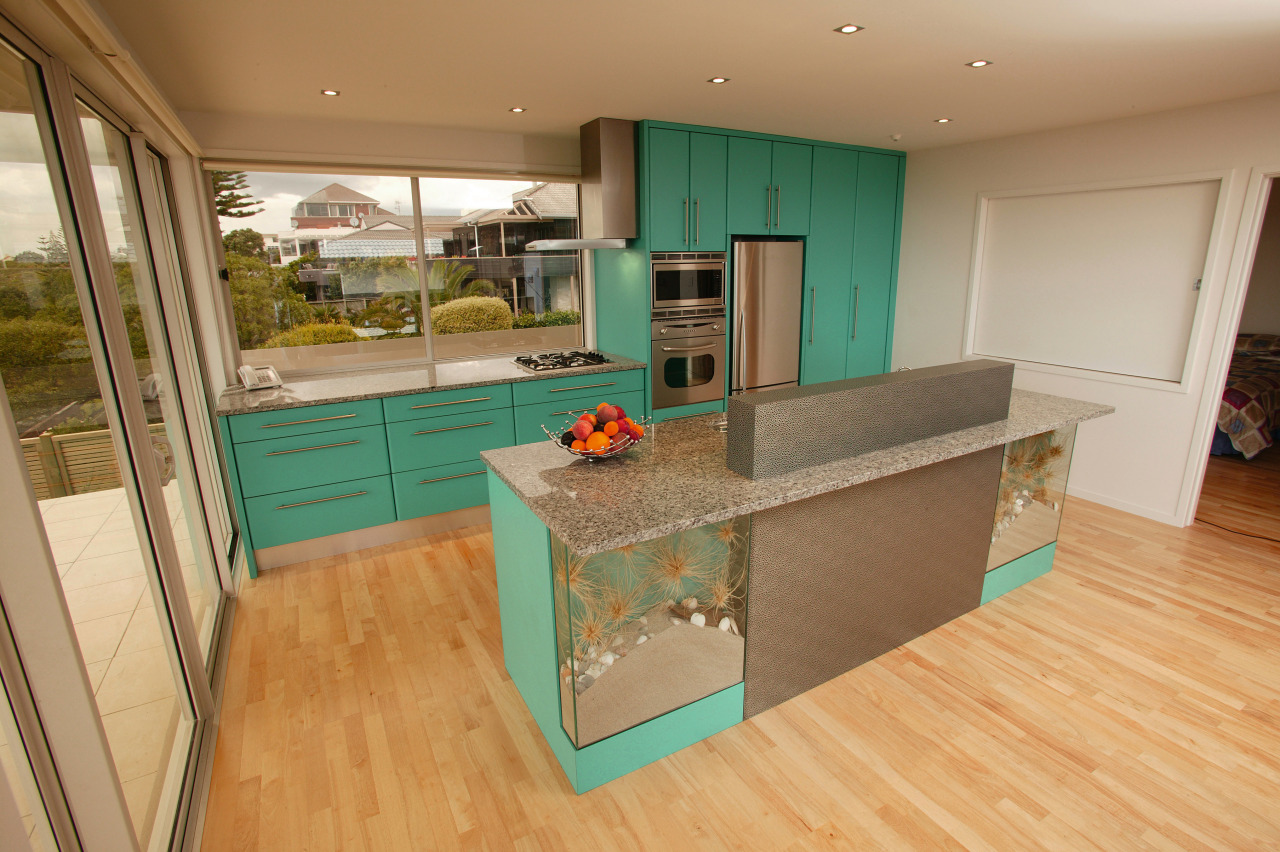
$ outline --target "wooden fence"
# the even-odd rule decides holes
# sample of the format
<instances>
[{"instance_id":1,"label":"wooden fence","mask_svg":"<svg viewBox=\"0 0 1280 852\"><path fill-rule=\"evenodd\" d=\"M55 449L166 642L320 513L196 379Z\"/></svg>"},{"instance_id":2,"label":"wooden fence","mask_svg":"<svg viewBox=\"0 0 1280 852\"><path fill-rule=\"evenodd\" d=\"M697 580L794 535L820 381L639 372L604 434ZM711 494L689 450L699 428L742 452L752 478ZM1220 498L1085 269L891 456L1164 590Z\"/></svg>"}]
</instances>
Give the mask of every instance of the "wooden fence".
<instances>
[{"instance_id":1,"label":"wooden fence","mask_svg":"<svg viewBox=\"0 0 1280 852\"><path fill-rule=\"evenodd\" d=\"M37 499L45 499L119 488L122 484L110 430L103 430L63 434L46 433L37 437L21 439L22 450ZM149 430L154 434L164 432L164 423L150 424Z\"/></svg>"}]
</instances>

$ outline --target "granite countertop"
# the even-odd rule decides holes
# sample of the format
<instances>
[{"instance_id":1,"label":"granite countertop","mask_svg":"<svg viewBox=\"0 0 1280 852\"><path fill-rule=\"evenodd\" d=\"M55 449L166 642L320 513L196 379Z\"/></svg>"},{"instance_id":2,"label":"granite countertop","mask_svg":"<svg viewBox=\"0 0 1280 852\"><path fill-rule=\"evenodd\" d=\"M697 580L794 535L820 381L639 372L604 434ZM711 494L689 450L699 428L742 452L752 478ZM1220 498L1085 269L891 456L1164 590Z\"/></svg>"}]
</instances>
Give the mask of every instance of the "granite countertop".
<instances>
[{"instance_id":1,"label":"granite countertop","mask_svg":"<svg viewBox=\"0 0 1280 852\"><path fill-rule=\"evenodd\" d=\"M534 373L515 364L511 357L442 362L425 366L381 368L346 372L318 377L288 380L282 387L249 391L239 387L227 388L219 398L214 416L227 416L251 412L278 410L306 406L483 386L645 368L645 363L595 349L610 359L611 363L568 369Z\"/></svg>"},{"instance_id":2,"label":"granite countertop","mask_svg":"<svg viewBox=\"0 0 1280 852\"><path fill-rule=\"evenodd\" d=\"M640 445L615 458L596 462L576 457L549 442L492 450L480 454L489 467L573 552L588 555L803 499L1110 414L1114 407L1016 389L1012 390L1009 419L766 479L752 481L729 470L726 465L726 436L709 427L719 414L658 424L650 429Z\"/></svg>"}]
</instances>

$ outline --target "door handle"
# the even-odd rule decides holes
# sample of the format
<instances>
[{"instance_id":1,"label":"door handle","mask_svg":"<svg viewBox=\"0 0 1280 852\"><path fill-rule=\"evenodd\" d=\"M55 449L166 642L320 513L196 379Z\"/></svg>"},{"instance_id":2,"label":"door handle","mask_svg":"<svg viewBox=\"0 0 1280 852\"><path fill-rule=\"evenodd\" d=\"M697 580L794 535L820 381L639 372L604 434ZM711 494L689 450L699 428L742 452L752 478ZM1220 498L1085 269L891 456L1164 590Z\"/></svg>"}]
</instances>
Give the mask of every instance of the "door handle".
<instances>
[{"instance_id":1,"label":"door handle","mask_svg":"<svg viewBox=\"0 0 1280 852\"><path fill-rule=\"evenodd\" d=\"M269 452L264 456L273 456L329 448L359 444L359 439L331 444L279 451Z\"/></svg>"},{"instance_id":2,"label":"door handle","mask_svg":"<svg viewBox=\"0 0 1280 852\"><path fill-rule=\"evenodd\" d=\"M771 227L772 211L773 203L772 196L773 188L771 184L766 187L767 191L766 214L766 228Z\"/></svg>"},{"instance_id":3,"label":"door handle","mask_svg":"<svg viewBox=\"0 0 1280 852\"><path fill-rule=\"evenodd\" d=\"M689 217L689 200L687 196L683 201L684 215L684 230L685 236L684 241L687 247L689 243L689 226L690 222Z\"/></svg>"},{"instance_id":4,"label":"door handle","mask_svg":"<svg viewBox=\"0 0 1280 852\"><path fill-rule=\"evenodd\" d=\"M695 245L700 245L700 198L695 199Z\"/></svg>"},{"instance_id":5,"label":"door handle","mask_svg":"<svg viewBox=\"0 0 1280 852\"><path fill-rule=\"evenodd\" d=\"M855 300L853 321L852 330L852 340L856 340L856 334L858 321L859 309L860 285L855 287Z\"/></svg>"},{"instance_id":6,"label":"door handle","mask_svg":"<svg viewBox=\"0 0 1280 852\"><path fill-rule=\"evenodd\" d=\"M814 322L815 314L816 292L816 286L811 288L811 301L810 324L809 344L812 345L814 341Z\"/></svg>"},{"instance_id":7,"label":"door handle","mask_svg":"<svg viewBox=\"0 0 1280 852\"><path fill-rule=\"evenodd\" d=\"M593 384L591 385L549 389L548 393L562 392L611 386L616 385L616 382L605 382L607 383Z\"/></svg>"},{"instance_id":8,"label":"door handle","mask_svg":"<svg viewBox=\"0 0 1280 852\"><path fill-rule=\"evenodd\" d=\"M422 408L434 407L483 401L488 401L492 397L482 397L463 400L426 404L422 404L411 406L411 410L424 409Z\"/></svg>"},{"instance_id":9,"label":"door handle","mask_svg":"<svg viewBox=\"0 0 1280 852\"><path fill-rule=\"evenodd\" d=\"M775 220L775 227L779 229L781 228L781 186L777 185L775 188L776 215Z\"/></svg>"},{"instance_id":10,"label":"door handle","mask_svg":"<svg viewBox=\"0 0 1280 852\"><path fill-rule=\"evenodd\" d=\"M743 350L744 334L745 310L740 310L738 317L737 326L735 330L735 343L733 356L738 369L738 390L743 390L743 384L745 380L745 354Z\"/></svg>"},{"instance_id":11,"label":"door handle","mask_svg":"<svg viewBox=\"0 0 1280 852\"><path fill-rule=\"evenodd\" d=\"M349 413L340 415L302 420L277 423L263 424L259 428L272 428L321 422L356 417L356 413Z\"/></svg>"},{"instance_id":12,"label":"door handle","mask_svg":"<svg viewBox=\"0 0 1280 852\"><path fill-rule=\"evenodd\" d=\"M661 347L661 351L666 352L687 352L700 351L714 348L719 345L718 342L704 345L692 347L686 347L682 348L678 347Z\"/></svg>"},{"instance_id":13,"label":"door handle","mask_svg":"<svg viewBox=\"0 0 1280 852\"><path fill-rule=\"evenodd\" d=\"M485 471L476 471L472 472L435 478L421 481L417 484L429 484L453 479L479 475L485 473Z\"/></svg>"},{"instance_id":14,"label":"door handle","mask_svg":"<svg viewBox=\"0 0 1280 852\"><path fill-rule=\"evenodd\" d=\"M293 508L317 503L343 499L367 494L369 492L363 490L358 492L330 497L277 506L276 510Z\"/></svg>"}]
</instances>

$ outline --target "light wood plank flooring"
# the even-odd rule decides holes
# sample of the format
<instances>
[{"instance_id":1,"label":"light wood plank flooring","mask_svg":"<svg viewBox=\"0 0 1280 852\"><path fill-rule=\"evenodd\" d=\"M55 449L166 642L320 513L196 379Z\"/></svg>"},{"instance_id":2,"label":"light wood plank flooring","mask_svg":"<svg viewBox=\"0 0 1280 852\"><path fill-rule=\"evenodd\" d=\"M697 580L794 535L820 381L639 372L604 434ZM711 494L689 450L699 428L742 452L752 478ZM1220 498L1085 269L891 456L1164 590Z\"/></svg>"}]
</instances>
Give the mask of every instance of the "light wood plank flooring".
<instances>
[{"instance_id":1,"label":"light wood plank flooring","mask_svg":"<svg viewBox=\"0 0 1280 852\"><path fill-rule=\"evenodd\" d=\"M490 537L483 527L269 571L245 589L238 606L203 849L215 850L723 849L1277 849L1280 835L1280 546L1197 525L1184 531L1069 498L1054 572L818 689L581 797L573 794L503 670Z\"/></svg>"},{"instance_id":2,"label":"light wood plank flooring","mask_svg":"<svg viewBox=\"0 0 1280 852\"><path fill-rule=\"evenodd\" d=\"M1240 455L1210 456L1196 514L1197 519L1238 531L1280 540L1280 445L1274 445L1247 461Z\"/></svg>"}]
</instances>

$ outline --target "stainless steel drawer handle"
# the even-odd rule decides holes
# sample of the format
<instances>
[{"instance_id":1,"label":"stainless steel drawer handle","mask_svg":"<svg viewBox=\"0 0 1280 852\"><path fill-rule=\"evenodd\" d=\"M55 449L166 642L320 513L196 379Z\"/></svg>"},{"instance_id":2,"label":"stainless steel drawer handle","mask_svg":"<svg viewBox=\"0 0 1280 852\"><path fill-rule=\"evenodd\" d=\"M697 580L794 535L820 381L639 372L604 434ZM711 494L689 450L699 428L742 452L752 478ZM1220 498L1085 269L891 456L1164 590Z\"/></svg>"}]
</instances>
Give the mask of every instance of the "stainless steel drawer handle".
<instances>
[{"instance_id":1,"label":"stainless steel drawer handle","mask_svg":"<svg viewBox=\"0 0 1280 852\"><path fill-rule=\"evenodd\" d=\"M470 399L436 403L415 405L411 406L411 410L450 405L457 404L462 404L474 402L485 401L492 399L491 397L483 397Z\"/></svg>"},{"instance_id":2,"label":"stainless steel drawer handle","mask_svg":"<svg viewBox=\"0 0 1280 852\"><path fill-rule=\"evenodd\" d=\"M460 478L484 474L485 470L466 473L442 477L420 481L418 484L427 484Z\"/></svg>"},{"instance_id":3,"label":"stainless steel drawer handle","mask_svg":"<svg viewBox=\"0 0 1280 852\"><path fill-rule=\"evenodd\" d=\"M348 498L368 494L366 490L353 493L324 498L277 506L276 509L288 509L323 502Z\"/></svg>"},{"instance_id":4,"label":"stainless steel drawer handle","mask_svg":"<svg viewBox=\"0 0 1280 852\"><path fill-rule=\"evenodd\" d=\"M669 347L665 346L661 347L661 351L666 352L687 352L700 351L717 347L720 343L712 343L704 345L691 347Z\"/></svg>"},{"instance_id":5,"label":"stainless steel drawer handle","mask_svg":"<svg viewBox=\"0 0 1280 852\"><path fill-rule=\"evenodd\" d=\"M549 416L555 416L575 414L580 414L595 410L590 408L586 408L582 409L551 412Z\"/></svg>"},{"instance_id":6,"label":"stainless steel drawer handle","mask_svg":"<svg viewBox=\"0 0 1280 852\"><path fill-rule=\"evenodd\" d=\"M314 450L351 445L360 443L359 439L350 441L342 442L337 443L279 451L269 452L264 455L268 456L273 456L293 453Z\"/></svg>"},{"instance_id":7,"label":"stainless steel drawer handle","mask_svg":"<svg viewBox=\"0 0 1280 852\"><path fill-rule=\"evenodd\" d=\"M595 384L589 385L550 389L550 393L571 391L576 390L598 388L616 385L616 382L609 382L605 383Z\"/></svg>"},{"instance_id":8,"label":"stainless steel drawer handle","mask_svg":"<svg viewBox=\"0 0 1280 852\"><path fill-rule=\"evenodd\" d=\"M480 423L475 423L449 427L443 427L435 429L418 431L413 433L415 435L421 435L447 431L477 427L481 426L492 425L493 421L488 421Z\"/></svg>"},{"instance_id":9,"label":"stainless steel drawer handle","mask_svg":"<svg viewBox=\"0 0 1280 852\"><path fill-rule=\"evenodd\" d=\"M259 428L272 428L321 422L350 418L358 416L354 413L318 418L279 423L261 424Z\"/></svg>"}]
</instances>

